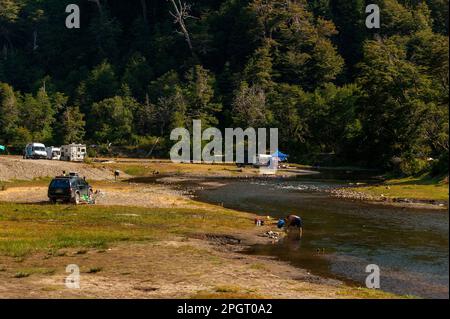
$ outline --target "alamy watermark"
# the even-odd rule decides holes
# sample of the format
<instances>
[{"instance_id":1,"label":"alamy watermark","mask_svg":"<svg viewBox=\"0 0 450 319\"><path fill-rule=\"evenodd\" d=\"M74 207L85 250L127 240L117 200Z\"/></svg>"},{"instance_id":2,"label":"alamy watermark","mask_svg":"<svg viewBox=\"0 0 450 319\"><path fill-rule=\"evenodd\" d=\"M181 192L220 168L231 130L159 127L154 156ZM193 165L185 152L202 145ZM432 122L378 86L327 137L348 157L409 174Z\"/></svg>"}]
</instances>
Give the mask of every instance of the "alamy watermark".
<instances>
[{"instance_id":1,"label":"alamy watermark","mask_svg":"<svg viewBox=\"0 0 450 319\"><path fill-rule=\"evenodd\" d=\"M365 25L366 24L367 29L379 29L380 27L380 9L378 5L374 4L369 4L366 8L366 13L370 14L366 17Z\"/></svg>"},{"instance_id":2,"label":"alamy watermark","mask_svg":"<svg viewBox=\"0 0 450 319\"><path fill-rule=\"evenodd\" d=\"M65 286L70 289L80 289L80 269L78 265L74 264L71 264L66 267L66 273L70 273L71 274L67 276L65 280Z\"/></svg>"},{"instance_id":3,"label":"alamy watermark","mask_svg":"<svg viewBox=\"0 0 450 319\"><path fill-rule=\"evenodd\" d=\"M201 120L194 120L192 128L192 140L191 133L187 128L176 128L171 132L170 139L176 141L170 152L170 158L175 163L223 163L252 164L260 166L261 173L269 173L276 170L278 166L278 158L269 154L276 154L278 147L278 128L254 128L250 127L245 129L239 128L225 128L225 140L220 129L210 127L202 131L202 127ZM262 156L267 156L267 162L262 163ZM267 147L267 138L269 138L269 149ZM203 142L207 142L205 146Z\"/></svg>"},{"instance_id":4,"label":"alamy watermark","mask_svg":"<svg viewBox=\"0 0 450 319\"><path fill-rule=\"evenodd\" d=\"M365 283L367 288L372 289L380 289L380 269L378 265L374 264L368 264L365 269L366 273L370 273L366 278L366 279Z\"/></svg>"},{"instance_id":5,"label":"alamy watermark","mask_svg":"<svg viewBox=\"0 0 450 319\"><path fill-rule=\"evenodd\" d=\"M80 20L80 9L78 5L74 4L69 4L66 8L65 12L69 14L66 18L65 24L67 29L78 29L81 27ZM380 9L378 5L374 4L370 4L366 6L365 11L368 15L365 22L367 29L380 29Z\"/></svg>"},{"instance_id":6,"label":"alamy watermark","mask_svg":"<svg viewBox=\"0 0 450 319\"><path fill-rule=\"evenodd\" d=\"M65 12L70 14L66 17L66 19L65 24L67 29L78 29L81 27L80 20L80 9L78 5L74 4L69 4L66 8Z\"/></svg>"}]
</instances>

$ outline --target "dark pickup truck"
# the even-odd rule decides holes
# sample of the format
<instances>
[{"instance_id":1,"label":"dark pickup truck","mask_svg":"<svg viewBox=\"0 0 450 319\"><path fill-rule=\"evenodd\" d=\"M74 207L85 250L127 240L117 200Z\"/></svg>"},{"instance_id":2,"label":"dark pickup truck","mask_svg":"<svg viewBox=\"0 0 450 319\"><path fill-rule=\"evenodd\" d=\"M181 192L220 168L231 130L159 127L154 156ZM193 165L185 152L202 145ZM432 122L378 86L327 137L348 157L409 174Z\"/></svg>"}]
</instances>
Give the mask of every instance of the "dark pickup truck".
<instances>
[{"instance_id":1,"label":"dark pickup truck","mask_svg":"<svg viewBox=\"0 0 450 319\"><path fill-rule=\"evenodd\" d=\"M83 198L91 198L93 193L92 187L82 178L74 174L69 175L71 176L59 176L53 179L50 184L48 190L48 197L51 203L55 203L58 201L66 202L70 202L75 204L79 204Z\"/></svg>"}]
</instances>

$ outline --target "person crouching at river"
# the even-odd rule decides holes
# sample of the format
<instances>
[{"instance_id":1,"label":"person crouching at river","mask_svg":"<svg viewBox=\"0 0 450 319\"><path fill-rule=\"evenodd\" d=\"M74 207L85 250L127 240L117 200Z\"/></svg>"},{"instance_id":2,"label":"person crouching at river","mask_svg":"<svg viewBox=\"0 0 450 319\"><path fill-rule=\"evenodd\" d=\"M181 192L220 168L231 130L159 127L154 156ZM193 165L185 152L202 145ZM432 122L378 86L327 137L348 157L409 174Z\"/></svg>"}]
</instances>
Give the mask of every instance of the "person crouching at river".
<instances>
[{"instance_id":1,"label":"person crouching at river","mask_svg":"<svg viewBox=\"0 0 450 319\"><path fill-rule=\"evenodd\" d=\"M278 220L277 227L281 229L284 228L286 232L291 232L289 231L293 228L299 231L299 237L302 238L303 232L303 223L302 218L296 215L288 215L286 218Z\"/></svg>"}]
</instances>

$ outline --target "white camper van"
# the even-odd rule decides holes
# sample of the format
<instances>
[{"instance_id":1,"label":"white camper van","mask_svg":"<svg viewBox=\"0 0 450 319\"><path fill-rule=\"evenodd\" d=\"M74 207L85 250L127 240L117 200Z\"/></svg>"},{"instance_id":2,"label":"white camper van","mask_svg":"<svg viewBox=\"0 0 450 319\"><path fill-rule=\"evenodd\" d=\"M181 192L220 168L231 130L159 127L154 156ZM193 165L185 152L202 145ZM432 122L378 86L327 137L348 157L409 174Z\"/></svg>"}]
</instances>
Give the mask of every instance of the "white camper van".
<instances>
[{"instance_id":1,"label":"white camper van","mask_svg":"<svg viewBox=\"0 0 450 319\"><path fill-rule=\"evenodd\" d=\"M87 153L86 150L86 145L80 144L72 144L68 145L65 145L61 146L61 153L60 160L67 161L83 161L85 158Z\"/></svg>"},{"instance_id":2,"label":"white camper van","mask_svg":"<svg viewBox=\"0 0 450 319\"><path fill-rule=\"evenodd\" d=\"M254 157L253 166L256 168L263 167L267 167L270 165L272 158L272 156L270 155L262 154L258 154Z\"/></svg>"},{"instance_id":3,"label":"white camper van","mask_svg":"<svg viewBox=\"0 0 450 319\"><path fill-rule=\"evenodd\" d=\"M27 144L24 150L23 157L25 159L45 159L47 158L47 154L46 149L44 144L38 143L30 143L28 144Z\"/></svg>"},{"instance_id":4,"label":"white camper van","mask_svg":"<svg viewBox=\"0 0 450 319\"><path fill-rule=\"evenodd\" d=\"M60 148L55 147L51 146L46 148L47 155L47 159L52 160L60 160L61 155L61 151Z\"/></svg>"}]
</instances>

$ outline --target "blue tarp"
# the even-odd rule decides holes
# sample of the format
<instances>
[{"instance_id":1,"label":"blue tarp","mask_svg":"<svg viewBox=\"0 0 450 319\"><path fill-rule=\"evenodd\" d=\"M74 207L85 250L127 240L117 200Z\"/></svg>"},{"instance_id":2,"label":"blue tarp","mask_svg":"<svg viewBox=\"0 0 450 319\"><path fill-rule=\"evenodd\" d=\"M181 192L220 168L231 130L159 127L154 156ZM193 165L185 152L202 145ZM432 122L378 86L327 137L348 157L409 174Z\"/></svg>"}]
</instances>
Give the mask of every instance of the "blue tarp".
<instances>
[{"instance_id":1,"label":"blue tarp","mask_svg":"<svg viewBox=\"0 0 450 319\"><path fill-rule=\"evenodd\" d=\"M286 160L288 156L288 155L283 153L278 150L273 154L271 155L274 157L278 157L279 160L282 161Z\"/></svg>"},{"instance_id":2,"label":"blue tarp","mask_svg":"<svg viewBox=\"0 0 450 319\"><path fill-rule=\"evenodd\" d=\"M6 151L6 147L2 145L0 145L0 151Z\"/></svg>"}]
</instances>

